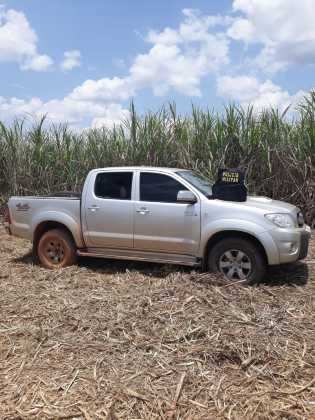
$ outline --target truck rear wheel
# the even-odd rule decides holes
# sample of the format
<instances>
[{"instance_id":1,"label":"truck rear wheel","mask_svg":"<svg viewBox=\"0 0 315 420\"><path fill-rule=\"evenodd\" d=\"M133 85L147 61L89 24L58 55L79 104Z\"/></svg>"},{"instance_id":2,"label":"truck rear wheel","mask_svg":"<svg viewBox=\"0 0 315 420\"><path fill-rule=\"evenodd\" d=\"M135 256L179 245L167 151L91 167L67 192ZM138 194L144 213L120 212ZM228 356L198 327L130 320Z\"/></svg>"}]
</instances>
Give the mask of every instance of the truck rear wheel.
<instances>
[{"instance_id":1,"label":"truck rear wheel","mask_svg":"<svg viewBox=\"0 0 315 420\"><path fill-rule=\"evenodd\" d=\"M38 243L37 250L37 254L40 264L46 268L53 269L57 269L73 265L77 263L77 257L75 244L71 236L67 231L60 229L52 229L43 234Z\"/></svg>"},{"instance_id":2,"label":"truck rear wheel","mask_svg":"<svg viewBox=\"0 0 315 420\"><path fill-rule=\"evenodd\" d=\"M211 272L221 272L228 281L235 282L241 281L247 284L259 283L265 275L266 269L266 261L260 249L252 242L250 240L233 238L226 238L215 244L210 250L208 257L208 267Z\"/></svg>"}]
</instances>

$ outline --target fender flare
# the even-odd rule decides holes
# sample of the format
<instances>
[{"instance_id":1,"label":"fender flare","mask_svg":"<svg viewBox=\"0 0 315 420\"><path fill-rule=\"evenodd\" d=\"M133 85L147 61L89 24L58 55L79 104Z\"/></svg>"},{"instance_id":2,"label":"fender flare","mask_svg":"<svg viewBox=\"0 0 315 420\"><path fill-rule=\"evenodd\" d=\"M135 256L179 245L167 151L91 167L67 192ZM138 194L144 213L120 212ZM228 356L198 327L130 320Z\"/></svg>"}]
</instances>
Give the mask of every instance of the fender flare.
<instances>
[{"instance_id":1,"label":"fender flare","mask_svg":"<svg viewBox=\"0 0 315 420\"><path fill-rule=\"evenodd\" d=\"M78 222L69 215L65 213L60 214L60 212L54 211L46 211L40 214L32 219L31 224L32 237L34 241L34 235L38 226L42 223L47 222L55 222L60 224L66 227L71 233L74 239L76 246L79 248L85 247L84 246L83 240L81 232L81 226L78 226Z\"/></svg>"},{"instance_id":2,"label":"fender flare","mask_svg":"<svg viewBox=\"0 0 315 420\"><path fill-rule=\"evenodd\" d=\"M203 257L208 243L214 235L228 231L238 232L249 235L257 240L263 248L266 254L267 260L269 265L274 265L279 264L280 261L279 250L272 237L264 227L260 225L250 221L239 219L221 219L208 224L201 232L200 257Z\"/></svg>"}]
</instances>

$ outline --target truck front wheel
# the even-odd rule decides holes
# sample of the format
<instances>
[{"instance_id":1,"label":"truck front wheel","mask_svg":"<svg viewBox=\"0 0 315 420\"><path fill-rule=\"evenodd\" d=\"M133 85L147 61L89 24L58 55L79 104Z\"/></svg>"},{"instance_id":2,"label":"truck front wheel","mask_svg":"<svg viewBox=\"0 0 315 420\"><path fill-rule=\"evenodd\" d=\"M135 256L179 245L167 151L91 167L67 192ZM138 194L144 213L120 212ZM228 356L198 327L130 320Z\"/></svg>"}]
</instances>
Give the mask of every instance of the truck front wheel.
<instances>
[{"instance_id":1,"label":"truck front wheel","mask_svg":"<svg viewBox=\"0 0 315 420\"><path fill-rule=\"evenodd\" d=\"M37 250L37 255L41 265L46 268L53 269L57 269L65 267L76 264L77 260L77 257L75 244L71 236L67 231L60 229L52 229L43 234L38 243Z\"/></svg>"},{"instance_id":2,"label":"truck front wheel","mask_svg":"<svg viewBox=\"0 0 315 420\"><path fill-rule=\"evenodd\" d=\"M257 245L249 240L233 238L225 238L216 243L210 250L208 257L208 267L211 272L221 272L228 281L235 282L241 281L247 284L259 283L265 275L266 269L266 261L261 251L257 246Z\"/></svg>"}]
</instances>

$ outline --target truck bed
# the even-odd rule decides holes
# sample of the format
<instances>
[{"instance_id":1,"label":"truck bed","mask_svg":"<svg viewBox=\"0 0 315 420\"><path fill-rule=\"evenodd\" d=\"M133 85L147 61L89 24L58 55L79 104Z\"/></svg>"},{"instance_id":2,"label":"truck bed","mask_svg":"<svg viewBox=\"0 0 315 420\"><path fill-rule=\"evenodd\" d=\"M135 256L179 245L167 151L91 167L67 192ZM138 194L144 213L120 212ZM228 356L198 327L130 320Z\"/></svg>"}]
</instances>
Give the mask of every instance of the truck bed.
<instances>
[{"instance_id":1,"label":"truck bed","mask_svg":"<svg viewBox=\"0 0 315 420\"><path fill-rule=\"evenodd\" d=\"M60 217L60 214L77 227L77 229L81 229L81 218L80 214L81 202L81 194L67 193L66 196L58 194L43 196L11 197L8 204L12 222L11 228L12 234L32 241L34 228L39 225L42 221L59 221Z\"/></svg>"}]
</instances>

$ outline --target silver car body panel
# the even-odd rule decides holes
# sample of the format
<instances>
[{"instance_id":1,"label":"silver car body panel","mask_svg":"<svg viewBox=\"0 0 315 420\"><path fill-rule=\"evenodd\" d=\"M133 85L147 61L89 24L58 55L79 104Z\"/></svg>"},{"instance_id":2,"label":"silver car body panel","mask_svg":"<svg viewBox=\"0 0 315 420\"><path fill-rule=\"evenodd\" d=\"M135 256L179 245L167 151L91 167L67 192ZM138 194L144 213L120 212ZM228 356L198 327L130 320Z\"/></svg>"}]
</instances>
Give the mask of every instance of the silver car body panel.
<instances>
[{"instance_id":1,"label":"silver car body panel","mask_svg":"<svg viewBox=\"0 0 315 420\"><path fill-rule=\"evenodd\" d=\"M46 222L56 222L64 225L69 229L72 234L76 244L79 248L84 246L81 228L80 203L80 199L70 198L38 197L12 197L8 202L12 223L10 228L13 235L33 241L35 231L40 224ZM18 210L24 205L28 205L28 210L22 211Z\"/></svg>"},{"instance_id":2,"label":"silver car body panel","mask_svg":"<svg viewBox=\"0 0 315 420\"><path fill-rule=\"evenodd\" d=\"M82 199L84 204L82 207L83 220L82 229L85 241L87 247L112 248L133 248L133 235L134 201L134 197L130 200L120 200L99 198L95 195L94 188L95 181L97 174L101 173L106 171L92 171L88 178L86 187L84 191ZM132 194L135 190L135 176L133 176ZM121 169L119 172L133 172L135 171Z\"/></svg>"},{"instance_id":3,"label":"silver car body panel","mask_svg":"<svg viewBox=\"0 0 315 420\"><path fill-rule=\"evenodd\" d=\"M278 228L264 217L266 213L287 213L295 220L299 209L291 204L262 197L248 197L247 202L232 202L209 199L177 173L180 169L174 168L138 167L97 168L89 173L85 182L81 198L37 197L13 197L8 201L12 223L10 227L12 234L33 241L36 229L41 223L56 222L66 226L72 234L80 255L91 255L103 257L135 259L193 265L198 264L203 258L208 241L216 234L229 231L245 233L257 239L265 250L268 262L271 265L296 261L300 255L304 237L310 235L309 226L297 227L288 229ZM194 194L197 199L196 203L165 203L140 201L139 190L140 172L150 172L167 175L175 179ZM97 174L104 172L133 172L131 200L102 199L94 195L94 185Z\"/></svg>"},{"instance_id":4,"label":"silver car body panel","mask_svg":"<svg viewBox=\"0 0 315 420\"><path fill-rule=\"evenodd\" d=\"M138 250L144 250L168 253L178 253L188 255L196 255L199 249L200 237L200 199L195 204L152 202L140 201L139 190L140 192L140 173L151 172L146 169L141 169L136 172L135 180L136 179L135 213L134 222L134 248ZM197 195L193 188L173 171L166 174L175 179L185 187L191 190ZM165 172L157 169L154 173L165 174Z\"/></svg>"}]
</instances>

